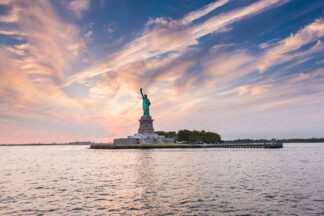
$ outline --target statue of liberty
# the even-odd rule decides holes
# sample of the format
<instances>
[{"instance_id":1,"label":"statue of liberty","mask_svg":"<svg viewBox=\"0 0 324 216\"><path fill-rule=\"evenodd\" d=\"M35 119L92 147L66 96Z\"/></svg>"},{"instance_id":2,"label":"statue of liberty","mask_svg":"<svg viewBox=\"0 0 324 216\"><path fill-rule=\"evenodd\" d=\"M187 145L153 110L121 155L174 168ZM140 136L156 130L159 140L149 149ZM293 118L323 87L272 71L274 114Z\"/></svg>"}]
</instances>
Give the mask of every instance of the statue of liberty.
<instances>
[{"instance_id":1,"label":"statue of liberty","mask_svg":"<svg viewBox=\"0 0 324 216\"><path fill-rule=\"evenodd\" d=\"M140 92L142 96L143 102L143 111L144 113L142 117L151 117L149 113L150 100L148 99L146 94L144 95L143 96L142 88L140 88Z\"/></svg>"}]
</instances>

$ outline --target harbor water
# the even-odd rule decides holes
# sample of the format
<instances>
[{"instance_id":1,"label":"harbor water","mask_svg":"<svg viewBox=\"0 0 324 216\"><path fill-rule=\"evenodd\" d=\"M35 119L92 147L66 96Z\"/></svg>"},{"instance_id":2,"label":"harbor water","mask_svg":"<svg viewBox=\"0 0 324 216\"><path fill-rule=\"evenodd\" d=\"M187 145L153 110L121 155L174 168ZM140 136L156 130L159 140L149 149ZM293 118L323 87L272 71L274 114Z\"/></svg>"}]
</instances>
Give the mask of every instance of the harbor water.
<instances>
[{"instance_id":1,"label":"harbor water","mask_svg":"<svg viewBox=\"0 0 324 216\"><path fill-rule=\"evenodd\" d=\"M278 149L199 149L127 149L123 150L91 149L87 146L6 146L0 147L0 215L245 215L324 215L324 143L284 144L284 148Z\"/></svg>"}]
</instances>

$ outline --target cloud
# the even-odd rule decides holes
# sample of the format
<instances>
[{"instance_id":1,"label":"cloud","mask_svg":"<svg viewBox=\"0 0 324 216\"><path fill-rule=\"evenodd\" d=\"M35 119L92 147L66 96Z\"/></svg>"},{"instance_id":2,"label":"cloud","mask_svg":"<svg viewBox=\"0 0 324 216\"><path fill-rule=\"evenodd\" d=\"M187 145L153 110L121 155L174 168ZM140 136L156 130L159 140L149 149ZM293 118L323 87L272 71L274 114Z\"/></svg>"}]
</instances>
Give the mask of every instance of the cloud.
<instances>
[{"instance_id":1,"label":"cloud","mask_svg":"<svg viewBox=\"0 0 324 216\"><path fill-rule=\"evenodd\" d=\"M6 5L8 7L6 7L8 11L9 12L2 15L0 13L0 22L8 23L12 23L16 22L19 18L19 14L22 9L21 8L13 7L12 4L13 1L8 1L4 2L0 2L0 4Z\"/></svg>"},{"instance_id":2,"label":"cloud","mask_svg":"<svg viewBox=\"0 0 324 216\"><path fill-rule=\"evenodd\" d=\"M290 84L293 84L299 82L314 80L316 80L318 81L324 78L324 68L320 68L312 72L308 73L300 73L294 74L290 80L289 81Z\"/></svg>"},{"instance_id":3,"label":"cloud","mask_svg":"<svg viewBox=\"0 0 324 216\"><path fill-rule=\"evenodd\" d=\"M91 40L91 36L93 35L93 31L89 30L91 31L88 31L88 32L84 34L84 36L87 41Z\"/></svg>"},{"instance_id":4,"label":"cloud","mask_svg":"<svg viewBox=\"0 0 324 216\"><path fill-rule=\"evenodd\" d=\"M84 11L89 9L90 5L90 0L74 0L70 1L70 2L68 6L69 9L73 11L78 18L79 18L83 15L82 14Z\"/></svg>"},{"instance_id":5,"label":"cloud","mask_svg":"<svg viewBox=\"0 0 324 216\"><path fill-rule=\"evenodd\" d=\"M182 24L188 24L195 20L200 18L206 15L216 9L230 2L230 0L219 0L221 1L216 1L207 5L206 6L202 8L192 12L187 15L181 20Z\"/></svg>"},{"instance_id":6,"label":"cloud","mask_svg":"<svg viewBox=\"0 0 324 216\"><path fill-rule=\"evenodd\" d=\"M316 20L310 24L299 30L296 34L292 34L288 37L281 41L277 42L277 45L270 49L266 50L266 51L257 67L260 72L264 72L270 67L277 64L281 63L286 62L299 55L298 52L294 54L290 53L297 50L303 46L315 41L319 40L319 39L324 36L324 19L322 18ZM315 48L321 45L321 41L317 41L319 42L313 46L313 51L319 50Z\"/></svg>"},{"instance_id":7,"label":"cloud","mask_svg":"<svg viewBox=\"0 0 324 216\"><path fill-rule=\"evenodd\" d=\"M110 34L116 31L117 27L116 22L112 22L108 24L105 24L103 29L102 31L108 34Z\"/></svg>"},{"instance_id":8,"label":"cloud","mask_svg":"<svg viewBox=\"0 0 324 216\"><path fill-rule=\"evenodd\" d=\"M232 23L245 18L255 15L273 7L277 7L288 2L288 0L282 0L284 1L276 0L262 0L264 1L259 1L248 6L243 8L237 9L233 11L221 14L217 16L215 16L207 20L202 24L196 26L191 29L191 33L195 38L199 38L207 34L209 34L216 31L221 30L226 26Z\"/></svg>"},{"instance_id":9,"label":"cloud","mask_svg":"<svg viewBox=\"0 0 324 216\"><path fill-rule=\"evenodd\" d=\"M16 39L14 44L1 45L0 54L0 95L2 114L7 116L12 111L11 116L28 115L29 107L35 107L35 112L44 113L45 107L57 108L59 112L69 112L73 110L81 110L79 102L66 96L61 89L61 85L63 81L64 73L70 63L74 61L80 55L80 51L86 47L79 30L74 25L64 22L58 16L49 1L44 0L38 1L13 1L7 2L13 10L19 11L19 15L16 19L12 19L12 25L4 25L0 27L0 32L10 38ZM41 123L39 116L34 119L35 124Z\"/></svg>"},{"instance_id":10,"label":"cloud","mask_svg":"<svg viewBox=\"0 0 324 216\"><path fill-rule=\"evenodd\" d=\"M28 41L28 54L19 60L28 73L37 74L47 74L58 80L62 80L62 74L66 61L73 58L78 55L80 50L84 47L84 43L80 37L79 30L72 25L63 23L59 19L56 15L52 7L48 1L34 1L30 3L22 3L19 1L12 1L11 4L13 8L18 8L20 11L20 17L15 23L14 27L12 29L3 31L0 33L8 35L18 35L21 41ZM39 23L35 26L35 21Z\"/></svg>"}]
</instances>

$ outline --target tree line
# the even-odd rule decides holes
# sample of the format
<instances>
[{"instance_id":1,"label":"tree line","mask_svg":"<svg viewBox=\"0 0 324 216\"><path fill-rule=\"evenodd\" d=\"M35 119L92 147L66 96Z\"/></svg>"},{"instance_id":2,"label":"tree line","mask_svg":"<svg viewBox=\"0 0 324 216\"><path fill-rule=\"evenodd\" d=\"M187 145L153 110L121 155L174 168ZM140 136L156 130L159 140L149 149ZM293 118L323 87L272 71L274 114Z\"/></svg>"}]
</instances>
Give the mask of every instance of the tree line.
<instances>
[{"instance_id":1,"label":"tree line","mask_svg":"<svg viewBox=\"0 0 324 216\"><path fill-rule=\"evenodd\" d=\"M221 141L221 137L218 133L201 130L203 131L192 130L194 131L192 131L184 129L185 130L179 130L178 132L172 131L168 132L162 131L157 131L156 133L160 134L158 135L163 135L167 138L176 138L176 141L186 143L191 143L200 144L205 143L209 144L222 142Z\"/></svg>"}]
</instances>

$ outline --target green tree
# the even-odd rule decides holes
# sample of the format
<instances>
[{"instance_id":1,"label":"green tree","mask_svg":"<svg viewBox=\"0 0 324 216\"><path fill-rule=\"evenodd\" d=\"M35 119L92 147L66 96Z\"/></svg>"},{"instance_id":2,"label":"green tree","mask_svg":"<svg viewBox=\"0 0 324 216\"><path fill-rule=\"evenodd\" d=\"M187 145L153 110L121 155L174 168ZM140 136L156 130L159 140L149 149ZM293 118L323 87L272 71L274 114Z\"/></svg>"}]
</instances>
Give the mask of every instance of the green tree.
<instances>
[{"instance_id":1,"label":"green tree","mask_svg":"<svg viewBox=\"0 0 324 216\"><path fill-rule=\"evenodd\" d=\"M184 129L185 130L179 130L177 134L175 131L164 132L166 131L157 131L156 133L160 135L163 135L168 138L176 138L177 141L182 142L199 144L203 143L210 144L217 143L221 142L221 137L219 134L212 132L207 131L207 132L203 130L201 131L194 130L192 131Z\"/></svg>"},{"instance_id":2,"label":"green tree","mask_svg":"<svg viewBox=\"0 0 324 216\"><path fill-rule=\"evenodd\" d=\"M191 131L189 137L189 142L192 143L201 143L202 141L203 136L202 132L201 132L194 130L195 131Z\"/></svg>"},{"instance_id":3,"label":"green tree","mask_svg":"<svg viewBox=\"0 0 324 216\"><path fill-rule=\"evenodd\" d=\"M191 133L191 131L184 129L186 130L179 130L177 134L177 141L184 142L189 142L189 137Z\"/></svg>"}]
</instances>

